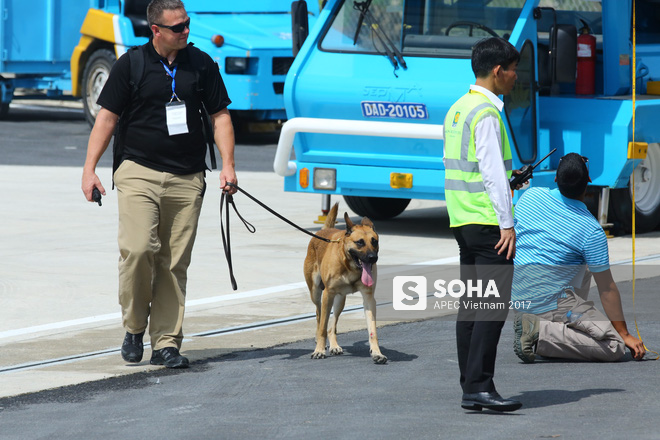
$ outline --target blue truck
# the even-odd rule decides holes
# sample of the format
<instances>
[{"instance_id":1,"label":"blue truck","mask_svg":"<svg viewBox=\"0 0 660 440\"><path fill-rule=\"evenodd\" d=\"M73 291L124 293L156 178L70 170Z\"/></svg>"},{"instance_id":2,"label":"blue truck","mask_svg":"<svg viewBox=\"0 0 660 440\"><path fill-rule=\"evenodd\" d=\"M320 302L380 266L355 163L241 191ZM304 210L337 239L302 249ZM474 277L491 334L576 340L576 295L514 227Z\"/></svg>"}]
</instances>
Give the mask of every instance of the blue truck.
<instances>
[{"instance_id":1,"label":"blue truck","mask_svg":"<svg viewBox=\"0 0 660 440\"><path fill-rule=\"evenodd\" d=\"M151 32L146 19L146 10L149 0L0 0L0 117L6 115L17 88L37 92L39 97L60 97L66 92L82 99L86 118L92 124L99 110L96 100L114 62L131 47L146 43ZM284 79L293 61L291 37L291 2L287 0L254 0L239 2L224 0L186 0L185 5L191 20L189 41L208 53L218 63L233 102L229 108L235 118L253 120L280 120L286 117L283 100ZM314 1L309 4L310 22L319 15L319 4Z\"/></svg>"},{"instance_id":2,"label":"blue truck","mask_svg":"<svg viewBox=\"0 0 660 440\"><path fill-rule=\"evenodd\" d=\"M554 148L559 150L536 169L530 185L552 187L559 158L570 151L588 157L592 182L587 203L604 227L632 228L633 191L638 232L655 229L660 221L660 89L660 2L651 0L563 0L329 0L311 29L286 78L284 93L288 122L284 125L274 163L275 172L283 176L285 191L343 196L352 211L375 218L393 217L404 211L411 199L444 200L443 125L448 108L475 82L470 63L471 47L481 39L493 35L508 39L521 53L516 89L505 98L504 119L512 144L514 168L534 163ZM633 139L633 84L635 88L635 130ZM590 54L583 38L593 41ZM635 38L633 42L633 5L635 9ZM593 87L585 93L585 81Z\"/></svg>"}]
</instances>

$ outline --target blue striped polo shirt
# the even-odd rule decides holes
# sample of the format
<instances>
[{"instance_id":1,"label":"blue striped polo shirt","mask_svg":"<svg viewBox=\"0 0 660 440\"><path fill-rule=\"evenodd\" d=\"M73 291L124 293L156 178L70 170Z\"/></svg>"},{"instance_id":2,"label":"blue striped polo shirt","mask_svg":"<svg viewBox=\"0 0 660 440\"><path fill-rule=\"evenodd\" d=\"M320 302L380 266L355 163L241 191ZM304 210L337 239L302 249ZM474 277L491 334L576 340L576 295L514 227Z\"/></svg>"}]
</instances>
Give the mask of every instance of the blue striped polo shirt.
<instances>
[{"instance_id":1,"label":"blue striped polo shirt","mask_svg":"<svg viewBox=\"0 0 660 440\"><path fill-rule=\"evenodd\" d=\"M600 272L609 269L608 243L602 228L583 202L565 197L558 190L538 187L527 190L515 206L514 223L516 234L516 251L512 293L513 307L522 312L537 314L556 310L558 297L565 297L564 289L581 285L581 280L574 282L575 277L582 274L586 264L591 272Z\"/></svg>"}]
</instances>

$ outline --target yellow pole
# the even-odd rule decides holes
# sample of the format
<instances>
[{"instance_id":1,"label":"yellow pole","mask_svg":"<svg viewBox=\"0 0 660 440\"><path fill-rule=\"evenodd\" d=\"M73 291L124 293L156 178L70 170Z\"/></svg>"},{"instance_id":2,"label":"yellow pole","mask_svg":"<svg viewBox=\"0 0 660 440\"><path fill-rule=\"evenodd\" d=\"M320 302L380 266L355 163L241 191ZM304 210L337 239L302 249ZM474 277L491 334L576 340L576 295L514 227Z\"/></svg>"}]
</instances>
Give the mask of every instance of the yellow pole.
<instances>
[{"instance_id":1,"label":"yellow pole","mask_svg":"<svg viewBox=\"0 0 660 440\"><path fill-rule=\"evenodd\" d=\"M653 360L660 358L660 354L650 350L644 344L640 334L636 318L635 303L636 279L636 266L635 268L636 252L635 240L636 238L636 217L635 194L635 175L634 170L631 176L632 200L632 289L633 311L635 326L638 337L643 344L646 351L657 355ZM635 0L632 0L632 107L632 144L635 145L635 132L636 110L636 85L637 81L636 72L636 9Z\"/></svg>"}]
</instances>

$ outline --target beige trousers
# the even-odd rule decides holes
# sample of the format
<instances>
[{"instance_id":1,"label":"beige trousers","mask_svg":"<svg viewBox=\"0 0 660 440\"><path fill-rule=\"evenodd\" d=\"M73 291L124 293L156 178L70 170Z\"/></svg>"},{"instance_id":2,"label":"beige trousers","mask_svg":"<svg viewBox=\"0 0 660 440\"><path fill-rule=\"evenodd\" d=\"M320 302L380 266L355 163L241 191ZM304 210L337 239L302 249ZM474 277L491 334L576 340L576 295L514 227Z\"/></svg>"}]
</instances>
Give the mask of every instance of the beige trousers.
<instances>
[{"instance_id":1,"label":"beige trousers","mask_svg":"<svg viewBox=\"0 0 660 440\"><path fill-rule=\"evenodd\" d=\"M559 358L589 361L617 361L625 355L625 346L624 342L607 317L596 309L592 301L586 301L588 288L579 295L573 291L566 290L567 298L559 298L557 310L537 315L540 319L539 328L539 338L536 353L541 356L551 358ZM572 323L566 322L566 314L570 309L574 315L581 313L582 315L577 321Z\"/></svg>"},{"instance_id":2,"label":"beige trousers","mask_svg":"<svg viewBox=\"0 0 660 440\"><path fill-rule=\"evenodd\" d=\"M118 195L119 224L118 241L120 251L119 266L119 302L122 308L123 326L130 333L140 333L149 327L152 349L157 350L167 347L180 348L183 337L182 327L184 315L187 275L205 188L204 172L187 175L178 175L153 170L128 160L124 160L113 176Z\"/></svg>"}]
</instances>

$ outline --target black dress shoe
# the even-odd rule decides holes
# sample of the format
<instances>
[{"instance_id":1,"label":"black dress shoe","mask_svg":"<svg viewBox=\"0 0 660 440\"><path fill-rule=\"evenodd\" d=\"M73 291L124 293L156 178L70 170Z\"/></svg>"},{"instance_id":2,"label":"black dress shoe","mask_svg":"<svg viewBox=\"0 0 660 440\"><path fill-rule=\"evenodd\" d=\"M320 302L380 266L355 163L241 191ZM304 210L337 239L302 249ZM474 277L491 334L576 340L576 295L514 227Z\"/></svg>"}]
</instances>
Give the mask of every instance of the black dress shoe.
<instances>
[{"instance_id":1,"label":"black dress shoe","mask_svg":"<svg viewBox=\"0 0 660 440\"><path fill-rule=\"evenodd\" d=\"M163 365L168 368L186 368L190 365L188 359L180 354L178 349L174 347L166 347L160 350L153 350L152 355L150 362L153 365Z\"/></svg>"},{"instance_id":2,"label":"black dress shoe","mask_svg":"<svg viewBox=\"0 0 660 440\"><path fill-rule=\"evenodd\" d=\"M491 392L464 393L462 397L461 407L468 410L480 411L484 408L501 412L514 411L522 407L522 403L515 400L502 398L496 391Z\"/></svg>"},{"instance_id":3,"label":"black dress shoe","mask_svg":"<svg viewBox=\"0 0 660 440\"><path fill-rule=\"evenodd\" d=\"M132 334L128 332L126 333L121 349L121 354L123 359L127 362L132 363L136 363L141 361L143 356L143 336L145 332L144 331L138 334Z\"/></svg>"}]
</instances>

